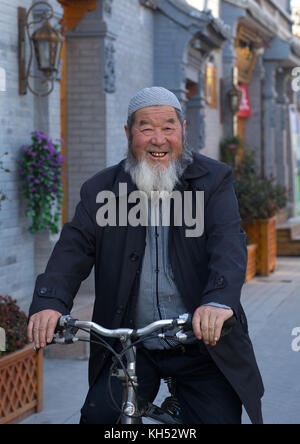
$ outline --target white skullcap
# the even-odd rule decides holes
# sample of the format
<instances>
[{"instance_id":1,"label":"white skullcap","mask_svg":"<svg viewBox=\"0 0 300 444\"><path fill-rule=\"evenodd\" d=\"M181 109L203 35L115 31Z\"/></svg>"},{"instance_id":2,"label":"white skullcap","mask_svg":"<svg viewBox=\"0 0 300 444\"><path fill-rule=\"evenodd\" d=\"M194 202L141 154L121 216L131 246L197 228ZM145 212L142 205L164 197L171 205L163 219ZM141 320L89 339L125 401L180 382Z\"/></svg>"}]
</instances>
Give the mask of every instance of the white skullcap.
<instances>
[{"instance_id":1,"label":"white skullcap","mask_svg":"<svg viewBox=\"0 0 300 444\"><path fill-rule=\"evenodd\" d=\"M142 108L154 106L170 106L182 112L182 108L180 103L176 96L170 91L162 87L152 87L148 88L145 88L139 91L130 101L128 112L128 118L135 112Z\"/></svg>"}]
</instances>

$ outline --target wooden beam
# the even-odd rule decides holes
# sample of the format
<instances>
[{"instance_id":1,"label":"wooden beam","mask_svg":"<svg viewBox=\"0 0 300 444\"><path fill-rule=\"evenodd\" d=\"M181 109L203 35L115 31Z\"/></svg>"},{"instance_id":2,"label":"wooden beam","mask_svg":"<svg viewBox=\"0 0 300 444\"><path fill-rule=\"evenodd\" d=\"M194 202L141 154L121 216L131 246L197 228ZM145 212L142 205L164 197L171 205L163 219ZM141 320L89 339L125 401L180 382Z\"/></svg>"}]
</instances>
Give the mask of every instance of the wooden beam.
<instances>
[{"instance_id":1,"label":"wooden beam","mask_svg":"<svg viewBox=\"0 0 300 444\"><path fill-rule=\"evenodd\" d=\"M61 22L65 30L73 30L86 14L87 12L95 10L97 7L97 0L57 0L62 6L64 10L64 14L63 18Z\"/></svg>"}]
</instances>

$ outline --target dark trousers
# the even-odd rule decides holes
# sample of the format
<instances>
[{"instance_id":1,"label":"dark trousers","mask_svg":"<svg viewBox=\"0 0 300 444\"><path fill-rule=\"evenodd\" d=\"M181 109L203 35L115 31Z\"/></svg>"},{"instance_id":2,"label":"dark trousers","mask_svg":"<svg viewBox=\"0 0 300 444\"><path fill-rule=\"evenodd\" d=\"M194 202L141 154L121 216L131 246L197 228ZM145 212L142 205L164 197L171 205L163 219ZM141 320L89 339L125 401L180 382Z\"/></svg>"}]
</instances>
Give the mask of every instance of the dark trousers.
<instances>
[{"instance_id":1,"label":"dark trousers","mask_svg":"<svg viewBox=\"0 0 300 444\"><path fill-rule=\"evenodd\" d=\"M232 387L212 360L203 343L187 346L185 352L163 351L150 351L140 347L137 352L137 360L138 392L139 396L153 403L158 392L161 378L170 377L176 378L176 395L180 403L184 424L241 424L242 406L241 401ZM111 363L108 363L95 384L90 388L84 405L81 411L81 424L113 424L117 423L120 413L113 408L107 388L108 374ZM122 388L121 384L116 378L112 376L112 389L113 395L119 406L121 406Z\"/></svg>"}]
</instances>

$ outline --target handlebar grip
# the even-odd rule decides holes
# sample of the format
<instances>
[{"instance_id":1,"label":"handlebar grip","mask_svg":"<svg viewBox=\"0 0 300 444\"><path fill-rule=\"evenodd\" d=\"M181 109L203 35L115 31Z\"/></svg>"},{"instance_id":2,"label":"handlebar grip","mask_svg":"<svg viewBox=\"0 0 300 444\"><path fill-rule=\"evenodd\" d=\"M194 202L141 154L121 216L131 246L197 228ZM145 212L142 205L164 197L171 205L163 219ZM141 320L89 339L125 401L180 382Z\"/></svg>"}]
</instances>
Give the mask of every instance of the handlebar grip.
<instances>
[{"instance_id":1,"label":"handlebar grip","mask_svg":"<svg viewBox=\"0 0 300 444\"><path fill-rule=\"evenodd\" d=\"M225 336L230 333L230 332L232 329L236 324L237 320L235 316L233 316L223 323L223 327L221 333L221 337ZM193 316L192 314L188 314L188 318L183 327L183 331L188 331L193 330L192 321Z\"/></svg>"},{"instance_id":2,"label":"handlebar grip","mask_svg":"<svg viewBox=\"0 0 300 444\"><path fill-rule=\"evenodd\" d=\"M236 317L233 314L233 316L224 322L221 332L220 337L223 337L229 334L234 326L236 325L237 321ZM188 337L192 337L193 335L192 316L193 315L189 314L187 320L184 325L182 330L187 336ZM213 342L209 345L215 346L217 342Z\"/></svg>"},{"instance_id":3,"label":"handlebar grip","mask_svg":"<svg viewBox=\"0 0 300 444\"><path fill-rule=\"evenodd\" d=\"M228 320L224 322L223 327L221 333L221 337L223 337L229 334L234 326L236 325L237 321L236 317L234 316L228 319Z\"/></svg>"}]
</instances>

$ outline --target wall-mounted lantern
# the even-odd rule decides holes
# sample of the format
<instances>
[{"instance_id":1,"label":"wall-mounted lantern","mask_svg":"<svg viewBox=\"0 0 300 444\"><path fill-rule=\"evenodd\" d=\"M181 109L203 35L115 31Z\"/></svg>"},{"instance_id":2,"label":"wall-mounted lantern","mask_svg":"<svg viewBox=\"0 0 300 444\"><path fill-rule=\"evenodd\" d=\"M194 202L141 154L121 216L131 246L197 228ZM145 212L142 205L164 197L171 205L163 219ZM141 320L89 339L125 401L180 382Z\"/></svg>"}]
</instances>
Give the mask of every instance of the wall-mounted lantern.
<instances>
[{"instance_id":1,"label":"wall-mounted lantern","mask_svg":"<svg viewBox=\"0 0 300 444\"><path fill-rule=\"evenodd\" d=\"M28 89L35 95L43 97L47 96L54 90L54 83L57 78L59 72L61 51L64 40L60 29L52 26L50 20L54 18L54 10L46 1L38 1L32 5L28 11L24 8L18 7L19 35L19 91L22 95L26 94ZM33 9L38 7L42 8L38 19L33 18L30 22L30 15L34 14ZM40 75L32 74L34 56L35 57ZM28 40L30 47L29 61L26 61L26 44ZM33 87L30 79L37 79Z\"/></svg>"},{"instance_id":2,"label":"wall-mounted lantern","mask_svg":"<svg viewBox=\"0 0 300 444\"><path fill-rule=\"evenodd\" d=\"M233 88L228 91L227 94L227 95L229 102L230 109L234 115L239 111L241 105L242 97L242 91L237 88L234 85Z\"/></svg>"}]
</instances>

